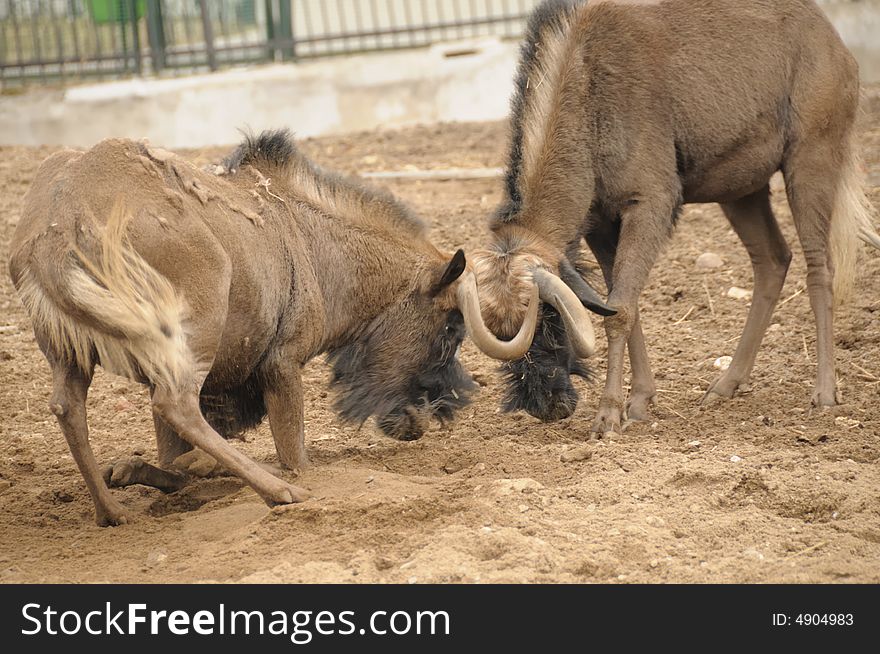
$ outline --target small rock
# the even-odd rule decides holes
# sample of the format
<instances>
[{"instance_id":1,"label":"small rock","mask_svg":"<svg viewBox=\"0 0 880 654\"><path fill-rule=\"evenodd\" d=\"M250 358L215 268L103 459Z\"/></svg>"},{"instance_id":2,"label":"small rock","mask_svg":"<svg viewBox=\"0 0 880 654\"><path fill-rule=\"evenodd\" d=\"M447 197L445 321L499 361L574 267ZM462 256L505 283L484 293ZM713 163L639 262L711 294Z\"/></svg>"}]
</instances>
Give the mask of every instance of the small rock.
<instances>
[{"instance_id":1,"label":"small rock","mask_svg":"<svg viewBox=\"0 0 880 654\"><path fill-rule=\"evenodd\" d=\"M408 578L408 584L413 585L417 583L418 581L417 577L413 576Z\"/></svg>"},{"instance_id":2,"label":"small rock","mask_svg":"<svg viewBox=\"0 0 880 654\"><path fill-rule=\"evenodd\" d=\"M755 549L751 548L747 548L743 553L746 557L761 561L765 558L763 554Z\"/></svg>"},{"instance_id":3,"label":"small rock","mask_svg":"<svg viewBox=\"0 0 880 654\"><path fill-rule=\"evenodd\" d=\"M713 366L714 368L719 370L724 371L728 370L732 362L732 357L726 355L718 358L714 361Z\"/></svg>"},{"instance_id":4,"label":"small rock","mask_svg":"<svg viewBox=\"0 0 880 654\"><path fill-rule=\"evenodd\" d=\"M8 480L0 479L0 494L4 493L12 487L12 482Z\"/></svg>"},{"instance_id":5,"label":"small rock","mask_svg":"<svg viewBox=\"0 0 880 654\"><path fill-rule=\"evenodd\" d=\"M525 513L525 512L529 511L529 506L524 504L520 504L518 508L521 513Z\"/></svg>"},{"instance_id":6,"label":"small rock","mask_svg":"<svg viewBox=\"0 0 880 654\"><path fill-rule=\"evenodd\" d=\"M742 458L737 455L732 455L729 460L733 463L738 463L742 461Z\"/></svg>"},{"instance_id":7,"label":"small rock","mask_svg":"<svg viewBox=\"0 0 880 654\"><path fill-rule=\"evenodd\" d=\"M585 461L591 459L593 455L593 449L589 446L585 445L566 450L560 455L560 461L566 463L570 462Z\"/></svg>"},{"instance_id":8,"label":"small rock","mask_svg":"<svg viewBox=\"0 0 880 654\"><path fill-rule=\"evenodd\" d=\"M464 466L459 462L449 462L443 466L443 470L448 474L453 474L462 470Z\"/></svg>"},{"instance_id":9,"label":"small rock","mask_svg":"<svg viewBox=\"0 0 880 654\"><path fill-rule=\"evenodd\" d=\"M767 331L770 332L775 332L781 330L782 326L778 323L774 323L769 326Z\"/></svg>"},{"instance_id":10,"label":"small rock","mask_svg":"<svg viewBox=\"0 0 880 654\"><path fill-rule=\"evenodd\" d=\"M751 299L752 295L751 291L737 287L731 287L727 292L727 297L734 299Z\"/></svg>"},{"instance_id":11,"label":"small rock","mask_svg":"<svg viewBox=\"0 0 880 654\"><path fill-rule=\"evenodd\" d=\"M504 495L508 495L517 492L526 494L539 492L545 488L541 483L529 478L521 478L519 479L502 479L496 480L493 484L497 494Z\"/></svg>"},{"instance_id":12,"label":"small rock","mask_svg":"<svg viewBox=\"0 0 880 654\"><path fill-rule=\"evenodd\" d=\"M12 354L6 351L0 351L0 360L7 361L11 360L15 357Z\"/></svg>"},{"instance_id":13,"label":"small rock","mask_svg":"<svg viewBox=\"0 0 880 654\"><path fill-rule=\"evenodd\" d=\"M719 255L711 252L707 252L702 254L696 259L695 264L698 269L705 270L711 270L719 268L723 265L723 261Z\"/></svg>"},{"instance_id":14,"label":"small rock","mask_svg":"<svg viewBox=\"0 0 880 654\"><path fill-rule=\"evenodd\" d=\"M371 476L366 479L365 483L368 484L372 483L375 479L374 476Z\"/></svg>"},{"instance_id":15,"label":"small rock","mask_svg":"<svg viewBox=\"0 0 880 654\"><path fill-rule=\"evenodd\" d=\"M394 561L388 557L384 556L380 556L376 558L375 565L377 569L381 571L391 569L394 565Z\"/></svg>"},{"instance_id":16,"label":"small rock","mask_svg":"<svg viewBox=\"0 0 880 654\"><path fill-rule=\"evenodd\" d=\"M125 412L132 411L136 410L136 406L126 398L122 397L114 404L114 410L117 412Z\"/></svg>"},{"instance_id":17,"label":"small rock","mask_svg":"<svg viewBox=\"0 0 880 654\"><path fill-rule=\"evenodd\" d=\"M374 165L379 162L379 157L376 155L367 155L362 158L362 163L366 165Z\"/></svg>"},{"instance_id":18,"label":"small rock","mask_svg":"<svg viewBox=\"0 0 880 654\"><path fill-rule=\"evenodd\" d=\"M701 446L701 441L698 440L694 440L690 442L689 441L688 446L693 448L697 448Z\"/></svg>"},{"instance_id":19,"label":"small rock","mask_svg":"<svg viewBox=\"0 0 880 654\"><path fill-rule=\"evenodd\" d=\"M168 557L167 553L163 550L154 550L149 553L146 559L146 564L151 567L163 563Z\"/></svg>"}]
</instances>

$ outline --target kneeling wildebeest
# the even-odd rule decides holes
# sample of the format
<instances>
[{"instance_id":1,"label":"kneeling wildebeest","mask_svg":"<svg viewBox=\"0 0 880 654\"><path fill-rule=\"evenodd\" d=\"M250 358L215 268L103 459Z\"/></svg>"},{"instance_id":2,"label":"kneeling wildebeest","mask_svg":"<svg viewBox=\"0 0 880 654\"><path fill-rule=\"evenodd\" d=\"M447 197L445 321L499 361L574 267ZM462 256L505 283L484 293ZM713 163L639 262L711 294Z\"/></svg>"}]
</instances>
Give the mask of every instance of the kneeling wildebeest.
<instances>
[{"instance_id":1,"label":"kneeling wildebeest","mask_svg":"<svg viewBox=\"0 0 880 654\"><path fill-rule=\"evenodd\" d=\"M87 152L63 151L46 159L36 175L12 242L10 271L53 374L51 405L94 501L98 525L126 523L125 511L109 492L89 445L85 403L95 364L150 386L161 467L197 446L247 483L270 505L301 501L308 493L269 473L224 440L260 422L267 412L280 463L295 471L306 465L301 367L316 355L329 351L334 367L334 383L341 388L338 406L344 418L362 421L374 414L385 433L404 440L420 437L423 417L450 418L454 410L466 403L472 383L455 356L466 330L481 350L497 358L521 357L529 347L537 319L538 297L513 341L496 340L481 320L474 275L460 250L452 257L441 254L428 240L424 226L391 197L316 168L296 150L286 130L247 139L215 174L201 171L170 153L126 140L106 140ZM182 485L181 475L141 463L127 472L129 483L147 483L170 491Z\"/></svg>"},{"instance_id":2,"label":"kneeling wildebeest","mask_svg":"<svg viewBox=\"0 0 880 654\"><path fill-rule=\"evenodd\" d=\"M705 399L730 398L746 384L782 287L792 255L771 210L769 179L782 170L789 202L808 266L807 283L817 326L818 378L812 404L822 407L837 403L832 329L834 298L844 299L854 277L860 239L880 248L860 179L853 131L859 92L857 65L820 9L810 0L701 0L554 2L543 3L532 16L522 52L512 109L510 153L504 201L492 221L493 243L474 258L486 323L498 335L512 334L525 311L532 282L556 270L586 306L604 315L608 346L607 379L593 432L619 431L624 418L644 420L656 391L638 315L637 300L684 203L718 202L752 260L755 280L753 302L730 368L710 388ZM524 409L545 421L567 417L578 401L568 375L584 372L579 359L591 353L591 328L584 317L584 336L564 332L557 311L546 309L528 357L509 365L507 409ZM610 292L605 307L573 265L584 238L597 258ZM628 346L632 371L631 393L624 411L623 357Z\"/></svg>"}]
</instances>

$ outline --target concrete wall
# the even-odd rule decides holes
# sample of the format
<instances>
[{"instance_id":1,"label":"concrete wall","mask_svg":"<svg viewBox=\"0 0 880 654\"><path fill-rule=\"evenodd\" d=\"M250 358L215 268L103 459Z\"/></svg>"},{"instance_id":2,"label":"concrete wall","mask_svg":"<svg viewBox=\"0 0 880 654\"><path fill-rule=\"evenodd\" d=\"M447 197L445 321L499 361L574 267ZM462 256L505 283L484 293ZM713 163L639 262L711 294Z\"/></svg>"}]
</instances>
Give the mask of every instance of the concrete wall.
<instances>
[{"instance_id":1,"label":"concrete wall","mask_svg":"<svg viewBox=\"0 0 880 654\"><path fill-rule=\"evenodd\" d=\"M430 49L319 60L293 65L274 65L175 79L153 80L139 79L50 90L43 89L16 96L0 96L0 144L88 146L107 136L143 137L170 148L194 147L239 141L238 129L290 126L300 137L444 121L502 120L507 114L518 48L514 42L487 41L439 45ZM825 8L860 61L865 81L880 81L880 1L873 0L827 2Z\"/></svg>"}]
</instances>

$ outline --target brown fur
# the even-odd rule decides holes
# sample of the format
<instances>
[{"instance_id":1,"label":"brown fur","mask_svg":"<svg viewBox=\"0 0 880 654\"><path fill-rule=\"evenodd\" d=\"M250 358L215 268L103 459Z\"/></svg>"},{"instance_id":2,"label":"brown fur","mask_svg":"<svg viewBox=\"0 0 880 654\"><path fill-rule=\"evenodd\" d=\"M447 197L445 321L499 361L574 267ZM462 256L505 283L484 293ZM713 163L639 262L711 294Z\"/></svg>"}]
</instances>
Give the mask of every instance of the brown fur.
<instances>
[{"instance_id":1,"label":"brown fur","mask_svg":"<svg viewBox=\"0 0 880 654\"><path fill-rule=\"evenodd\" d=\"M12 243L10 273L34 324L36 336L52 367L55 384L52 405L93 496L100 525L125 522L125 514L101 480L88 441L84 402L95 364L151 386L162 466L194 445L205 450L251 485L270 504L302 500L306 493L264 471L228 445L206 421L199 407L199 397L232 405L210 407L245 425L268 413L281 464L295 470L306 464L300 367L317 354L357 345L361 354L357 370L370 392L358 397L373 410L394 413L394 429L410 428L396 416L416 411L424 401L444 419L467 399L455 391L466 391L469 383L454 355L463 333L454 293L465 262L459 254L455 266L428 241L423 224L388 195L322 171L297 152L287 134L280 131L249 140L238 153L239 169L220 176L201 171L170 153L126 140L105 140L87 152L67 151L51 156L38 170ZM371 412L358 405L350 410L362 419ZM426 398L412 396L422 383Z\"/></svg>"},{"instance_id":2,"label":"brown fur","mask_svg":"<svg viewBox=\"0 0 880 654\"><path fill-rule=\"evenodd\" d=\"M777 298L791 256L764 198L772 175L781 169L809 268L808 283L817 321L820 366L814 403L824 406L836 402L831 324L832 297L844 298L853 281L860 237L868 243L876 238L859 178L853 134L858 97L858 67L825 17L811 0L665 0L661 2L576 2L548 0L535 12L523 50L513 110L511 152L505 199L492 223L494 245L475 259L485 309L504 313L486 319L503 334L522 317L528 271L536 266L534 249L502 258L512 242L542 242L542 265L552 268L586 238L602 266L617 315L605 320L609 344L608 378L595 430L618 430L622 419L622 359L627 341L634 369L631 416L642 418L655 390L638 321L637 299L684 203L719 201L753 258L757 295L733 366L711 389L713 395L729 397L746 381Z\"/></svg>"}]
</instances>

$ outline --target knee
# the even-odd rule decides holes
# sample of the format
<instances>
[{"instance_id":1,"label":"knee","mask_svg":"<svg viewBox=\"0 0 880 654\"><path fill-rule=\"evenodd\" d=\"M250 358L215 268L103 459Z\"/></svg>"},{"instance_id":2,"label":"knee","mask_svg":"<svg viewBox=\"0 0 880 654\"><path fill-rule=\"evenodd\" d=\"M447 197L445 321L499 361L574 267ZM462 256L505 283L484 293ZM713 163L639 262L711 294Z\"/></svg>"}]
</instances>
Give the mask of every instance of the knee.
<instances>
[{"instance_id":1,"label":"knee","mask_svg":"<svg viewBox=\"0 0 880 654\"><path fill-rule=\"evenodd\" d=\"M67 393L65 388L56 388L51 395L48 405L49 410L60 420L69 414L71 404L69 394Z\"/></svg>"},{"instance_id":2,"label":"knee","mask_svg":"<svg viewBox=\"0 0 880 654\"><path fill-rule=\"evenodd\" d=\"M53 396L50 400L48 405L49 409L56 417L60 419L66 416L69 410L69 405L64 401Z\"/></svg>"},{"instance_id":3,"label":"knee","mask_svg":"<svg viewBox=\"0 0 880 654\"><path fill-rule=\"evenodd\" d=\"M624 338L628 337L633 326L635 313L626 307L621 307L617 305L612 305L617 309L617 313L612 316L608 316L604 318L604 323L606 334L609 339L616 338Z\"/></svg>"}]
</instances>

